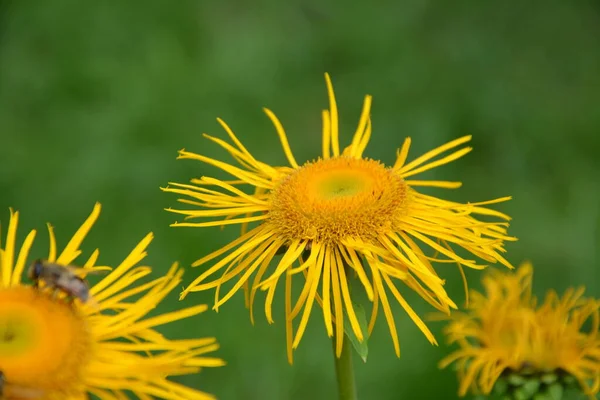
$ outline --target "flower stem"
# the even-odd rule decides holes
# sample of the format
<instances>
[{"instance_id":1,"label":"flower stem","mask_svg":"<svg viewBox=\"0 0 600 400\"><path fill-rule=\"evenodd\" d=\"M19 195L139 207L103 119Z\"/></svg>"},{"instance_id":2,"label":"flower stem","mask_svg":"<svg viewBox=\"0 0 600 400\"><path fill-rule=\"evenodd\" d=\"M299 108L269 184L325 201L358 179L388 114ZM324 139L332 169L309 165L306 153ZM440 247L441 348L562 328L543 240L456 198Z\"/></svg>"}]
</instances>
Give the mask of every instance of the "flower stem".
<instances>
[{"instance_id":1,"label":"flower stem","mask_svg":"<svg viewBox=\"0 0 600 400\"><path fill-rule=\"evenodd\" d=\"M352 362L352 346L345 334L342 352L340 358L336 357L336 351L335 336L333 339L333 353L335 365L339 398L339 400L357 400L357 396L355 380Z\"/></svg>"}]
</instances>

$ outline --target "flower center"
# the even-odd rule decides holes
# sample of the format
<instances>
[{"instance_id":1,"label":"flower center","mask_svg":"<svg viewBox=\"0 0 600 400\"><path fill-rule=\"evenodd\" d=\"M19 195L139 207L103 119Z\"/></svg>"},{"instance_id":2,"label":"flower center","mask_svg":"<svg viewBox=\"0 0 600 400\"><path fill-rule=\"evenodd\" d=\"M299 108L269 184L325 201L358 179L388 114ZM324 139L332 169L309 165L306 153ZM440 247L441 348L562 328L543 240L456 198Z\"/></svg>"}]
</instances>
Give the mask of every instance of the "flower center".
<instances>
[{"instance_id":1,"label":"flower center","mask_svg":"<svg viewBox=\"0 0 600 400\"><path fill-rule=\"evenodd\" d=\"M376 237L379 233L388 229L405 212L408 193L408 187L400 177L377 161L365 159L357 159L343 156L331 159L309 162L281 180L273 190L269 222L283 236L290 240L295 239L314 240L332 242L350 237L366 239Z\"/></svg>"},{"instance_id":2,"label":"flower center","mask_svg":"<svg viewBox=\"0 0 600 400\"><path fill-rule=\"evenodd\" d=\"M81 381L80 373L84 367L91 341L84 321L72 306L61 300L53 299L49 293L37 290L28 285L0 289L0 371L4 374L5 384L4 391L8 398L18 397L24 391L43 394L44 399L67 397L67 393L76 388Z\"/></svg>"}]
</instances>

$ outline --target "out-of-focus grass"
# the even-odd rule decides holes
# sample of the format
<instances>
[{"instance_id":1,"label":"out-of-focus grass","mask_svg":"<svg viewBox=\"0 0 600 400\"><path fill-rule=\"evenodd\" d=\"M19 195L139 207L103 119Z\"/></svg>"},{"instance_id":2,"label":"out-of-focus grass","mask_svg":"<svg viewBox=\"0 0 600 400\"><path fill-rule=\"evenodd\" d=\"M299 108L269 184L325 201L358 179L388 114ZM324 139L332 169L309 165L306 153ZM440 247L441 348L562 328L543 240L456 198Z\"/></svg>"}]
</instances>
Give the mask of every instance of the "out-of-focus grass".
<instances>
[{"instance_id":1,"label":"out-of-focus grass","mask_svg":"<svg viewBox=\"0 0 600 400\"><path fill-rule=\"evenodd\" d=\"M175 203L175 197L159 192L159 186L215 172L192 161L175 161L177 149L183 148L211 155L224 154L200 136L202 132L223 135L214 117L226 119L257 158L279 165L285 162L274 132L260 107L271 107L283 121L298 161L317 157L320 147L320 110L327 105L322 72L331 72L338 96L345 142L354 130L364 93L374 94L373 120L374 134L366 155L390 162L405 136L412 136L415 155L464 134L473 134L474 153L428 176L464 181L461 190L437 194L461 201L476 201L513 194L514 200L498 207L515 218L510 231L521 240L508 246L510 260L515 263L529 257L536 267L535 292L585 283L591 296L599 294L600 153L600 8L597 2L552 1L541 3L464 1L450 4L415 1L364 3L302 1L218 2L197 1L87 2L68 0L0 3L0 206L2 223L7 223L9 205L22 211L22 226L43 230L45 221L52 221L63 244L97 201L103 202L103 214L83 249L101 248L101 261L116 264L149 230L157 234L147 260L160 274L176 259L185 266L236 236L236 229L170 229L175 217L161 210ZM330 347L317 309L291 368L285 360L282 312L271 327L261 317L252 328L240 294L221 309L163 329L174 336L216 335L229 366L179 380L216 394L220 399L332 399L335 395ZM402 358L396 359L384 323L375 327L368 364L356 363L359 391L364 399L454 398L457 386L452 371L437 371L436 363L449 349L432 347L398 308ZM458 272L452 267L443 273L453 297L463 299ZM212 301L212 292L190 295L182 304ZM407 294L420 313L431 311L418 298ZM181 306L174 292L164 309ZM478 288L480 273L470 272L469 279ZM189 269L184 277L188 283L199 271ZM439 324L431 323L441 343ZM39 252L46 239L40 234Z\"/></svg>"}]
</instances>

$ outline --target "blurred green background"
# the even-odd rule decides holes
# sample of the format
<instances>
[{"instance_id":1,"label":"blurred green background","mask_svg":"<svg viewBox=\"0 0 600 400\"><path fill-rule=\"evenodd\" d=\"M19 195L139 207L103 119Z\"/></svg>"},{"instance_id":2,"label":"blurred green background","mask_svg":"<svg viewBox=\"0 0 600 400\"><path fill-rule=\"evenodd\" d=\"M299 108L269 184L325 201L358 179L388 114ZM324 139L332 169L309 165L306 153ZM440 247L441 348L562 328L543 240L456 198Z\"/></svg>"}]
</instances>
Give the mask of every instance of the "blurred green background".
<instances>
[{"instance_id":1,"label":"blurred green background","mask_svg":"<svg viewBox=\"0 0 600 400\"><path fill-rule=\"evenodd\" d=\"M509 232L521 240L508 246L510 260L516 264L529 257L536 267L534 290L541 295L548 287L562 291L569 285L587 284L588 294L599 296L600 156L600 5L599 1L487 2L378 1L373 3L311 0L213 1L80 2L75 0L33 1L0 0L0 205L2 226L7 226L9 206L22 211L20 238L31 228L40 228L35 251L46 254L45 222L51 221L63 246L97 201L103 203L103 214L82 249L100 248L102 263L117 264L149 230L156 234L146 261L160 275L175 259L186 265L233 239L239 230L168 228L177 217L162 210L175 204L176 197L158 190L169 182L214 174L214 170L196 162L174 160L180 148L220 157L225 154L201 136L202 131L225 137L214 118L223 117L257 158L272 164L285 164L275 132L260 107L271 107L285 126L298 161L315 158L320 152L320 112L327 104L323 72L331 72L341 111L342 142L347 144L358 120L364 93L374 94L373 117L374 134L366 155L392 164L396 149L407 135L413 137L412 157L464 134L473 134L474 153L426 176L465 182L457 191L433 190L433 194L465 202L512 195L515 199L497 207L514 218ZM269 326L259 312L256 326L252 327L240 292L217 313L211 311L162 329L173 337L217 336L222 346L218 353L229 365L177 380L217 395L221 399L333 399L336 395L330 342L325 335L320 310L315 310L292 367L286 360L281 296L274 326ZM361 399L455 399L457 384L452 370L439 371L435 363L450 351L441 335L439 323L429 323L442 345L433 348L401 310L396 308L403 357L397 360L382 315L371 339L368 364L355 359ZM464 298L456 268L440 268L452 296L461 304ZM183 303L212 302L213 292L190 295ZM406 294L420 314L432 311L418 297ZM160 311L181 306L174 292ZM472 287L479 287L480 273L469 272ZM187 284L200 270L188 270L183 278Z\"/></svg>"}]
</instances>

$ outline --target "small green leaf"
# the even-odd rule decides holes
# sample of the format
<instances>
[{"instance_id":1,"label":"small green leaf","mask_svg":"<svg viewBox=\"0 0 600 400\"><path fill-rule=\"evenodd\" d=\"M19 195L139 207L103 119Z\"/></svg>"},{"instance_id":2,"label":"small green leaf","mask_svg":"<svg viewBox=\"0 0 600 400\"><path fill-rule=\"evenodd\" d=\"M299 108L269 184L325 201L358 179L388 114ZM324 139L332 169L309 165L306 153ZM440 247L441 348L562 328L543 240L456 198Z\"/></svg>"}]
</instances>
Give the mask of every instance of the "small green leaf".
<instances>
[{"instance_id":1,"label":"small green leaf","mask_svg":"<svg viewBox=\"0 0 600 400\"><path fill-rule=\"evenodd\" d=\"M531 398L531 397L524 388L525 387L520 387L514 391L513 396L515 400L527 400Z\"/></svg>"},{"instance_id":2,"label":"small green leaf","mask_svg":"<svg viewBox=\"0 0 600 400\"><path fill-rule=\"evenodd\" d=\"M529 398L536 394L539 390L541 385L541 383L537 378L533 378L528 380L527 381L522 387L522 390L527 394Z\"/></svg>"},{"instance_id":3,"label":"small green leaf","mask_svg":"<svg viewBox=\"0 0 600 400\"><path fill-rule=\"evenodd\" d=\"M526 379L520 375L516 374L512 373L514 374L510 374L507 379L508 383L513 386L519 386L523 385L526 381Z\"/></svg>"},{"instance_id":4,"label":"small green leaf","mask_svg":"<svg viewBox=\"0 0 600 400\"><path fill-rule=\"evenodd\" d=\"M547 393L543 392L542 393L538 393L533 396L533 400L551 400L551 399Z\"/></svg>"},{"instance_id":5,"label":"small green leaf","mask_svg":"<svg viewBox=\"0 0 600 400\"><path fill-rule=\"evenodd\" d=\"M541 380L544 384L549 385L557 381L558 377L555 373L545 373L541 378Z\"/></svg>"},{"instance_id":6,"label":"small green leaf","mask_svg":"<svg viewBox=\"0 0 600 400\"><path fill-rule=\"evenodd\" d=\"M346 335L351 342L353 346L356 351L360 356L365 363L367 361L368 351L368 327L365 310L360 304L353 302L352 305L354 309L360 328L363 334L363 340L361 343L356 336L348 319L346 317L344 320L344 331Z\"/></svg>"},{"instance_id":7,"label":"small green leaf","mask_svg":"<svg viewBox=\"0 0 600 400\"><path fill-rule=\"evenodd\" d=\"M506 394L508 390L508 384L506 380L502 377L500 377L496 382L494 385L493 389L493 393L499 396L500 395Z\"/></svg>"},{"instance_id":8,"label":"small green leaf","mask_svg":"<svg viewBox=\"0 0 600 400\"><path fill-rule=\"evenodd\" d=\"M553 400L561 400L563 396L563 392L564 390L563 386L559 383L554 383L548 387L548 391L549 397Z\"/></svg>"}]
</instances>

